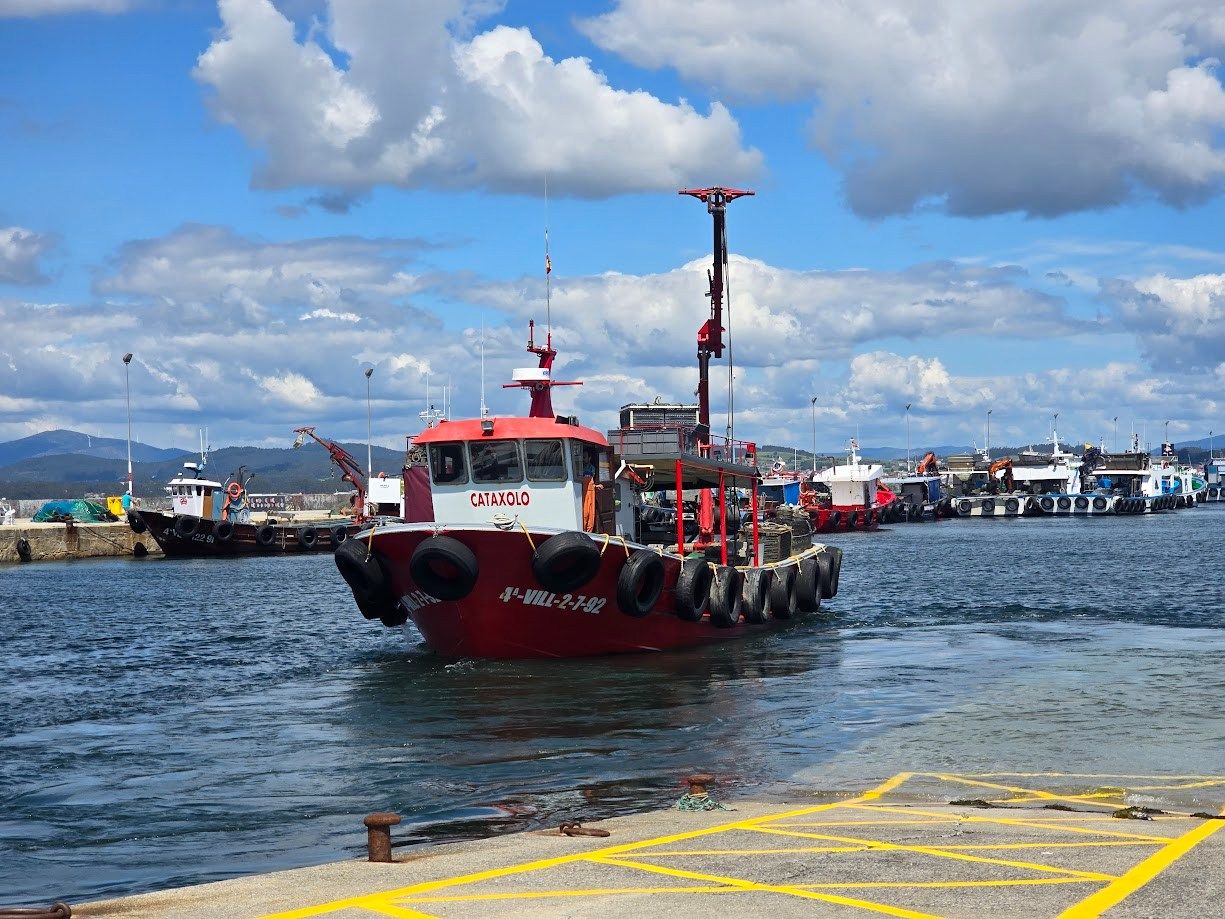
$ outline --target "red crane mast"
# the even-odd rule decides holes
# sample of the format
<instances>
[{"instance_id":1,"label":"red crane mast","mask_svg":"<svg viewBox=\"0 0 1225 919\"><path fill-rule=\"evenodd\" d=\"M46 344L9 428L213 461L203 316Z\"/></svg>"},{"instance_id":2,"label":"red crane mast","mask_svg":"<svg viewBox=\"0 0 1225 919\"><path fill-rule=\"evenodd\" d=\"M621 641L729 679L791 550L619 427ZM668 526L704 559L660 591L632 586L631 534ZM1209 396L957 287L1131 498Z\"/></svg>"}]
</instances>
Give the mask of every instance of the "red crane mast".
<instances>
[{"instance_id":1,"label":"red crane mast","mask_svg":"<svg viewBox=\"0 0 1225 919\"><path fill-rule=\"evenodd\" d=\"M699 406L699 438L703 447L709 447L710 429L709 364L711 357L721 358L724 347L722 317L724 282L724 270L728 260L725 217L727 204L739 197L755 195L753 191L714 186L706 188L682 189L677 194L692 196L704 202L713 219L713 272L708 272L708 295L711 301L711 316L697 332L697 354L699 366L699 380L697 393Z\"/></svg>"},{"instance_id":2,"label":"red crane mast","mask_svg":"<svg viewBox=\"0 0 1225 919\"><path fill-rule=\"evenodd\" d=\"M354 486L357 492L354 519L358 524L368 519L366 512L366 483L360 464L346 449L333 441L320 438L315 432L315 428L311 426L294 429L297 436L294 446L299 448L307 435L327 450L331 460L342 472L341 478Z\"/></svg>"}]
</instances>

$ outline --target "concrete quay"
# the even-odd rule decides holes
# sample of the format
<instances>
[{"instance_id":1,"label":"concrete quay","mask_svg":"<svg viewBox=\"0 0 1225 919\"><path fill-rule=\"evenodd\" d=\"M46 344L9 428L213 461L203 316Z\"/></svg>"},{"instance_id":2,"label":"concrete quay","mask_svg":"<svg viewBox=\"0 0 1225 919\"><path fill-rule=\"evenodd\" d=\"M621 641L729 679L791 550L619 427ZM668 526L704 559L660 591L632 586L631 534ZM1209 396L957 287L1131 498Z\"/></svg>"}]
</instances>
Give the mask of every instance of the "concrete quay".
<instances>
[{"instance_id":1,"label":"concrete quay","mask_svg":"<svg viewBox=\"0 0 1225 919\"><path fill-rule=\"evenodd\" d=\"M608 838L565 837L556 830L521 833L477 841L402 851L390 864L347 861L81 905L74 916L134 919L179 915L202 919L334 917L549 917L598 915L603 919L680 916L840 917L871 914L904 917L1204 917L1220 915L1225 885L1225 821L1192 814L1191 808L1211 800L1214 815L1225 798L1225 776L1101 776L1019 773L964 775L904 772L856 794L799 794L789 803L728 801L729 810L657 812L589 824L609 831ZM1137 800L1161 801L1163 813L1136 809Z\"/></svg>"},{"instance_id":2,"label":"concrete quay","mask_svg":"<svg viewBox=\"0 0 1225 919\"><path fill-rule=\"evenodd\" d=\"M73 559L161 554L161 550L149 534L135 534L125 521L101 523L87 523L75 522L71 524L18 520L15 525L0 526L0 564L22 562L21 545L23 539L29 547L29 561L59 561Z\"/></svg>"},{"instance_id":3,"label":"concrete quay","mask_svg":"<svg viewBox=\"0 0 1225 919\"><path fill-rule=\"evenodd\" d=\"M163 552L149 533L135 534L126 521L98 523L74 522L70 525L63 523L39 522L18 518L14 525L0 525L0 564L23 562L19 545L24 538L29 547L29 561L60 561L74 559L159 555ZM331 511L309 510L292 510L252 514L252 522L262 523L267 520L287 524L344 520Z\"/></svg>"}]
</instances>

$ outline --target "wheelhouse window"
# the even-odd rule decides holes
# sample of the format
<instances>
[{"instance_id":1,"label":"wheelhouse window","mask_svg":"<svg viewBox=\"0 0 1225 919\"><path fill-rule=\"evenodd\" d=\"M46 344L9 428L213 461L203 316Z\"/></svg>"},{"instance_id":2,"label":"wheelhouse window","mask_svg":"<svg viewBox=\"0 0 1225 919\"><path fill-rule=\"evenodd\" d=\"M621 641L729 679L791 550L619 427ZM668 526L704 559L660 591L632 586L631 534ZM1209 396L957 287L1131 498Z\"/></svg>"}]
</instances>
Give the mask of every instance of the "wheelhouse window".
<instances>
[{"instance_id":1,"label":"wheelhouse window","mask_svg":"<svg viewBox=\"0 0 1225 919\"><path fill-rule=\"evenodd\" d=\"M529 481L563 481L567 478L562 441L557 439L537 440L528 439L524 443L526 458L527 477Z\"/></svg>"},{"instance_id":2,"label":"wheelhouse window","mask_svg":"<svg viewBox=\"0 0 1225 919\"><path fill-rule=\"evenodd\" d=\"M575 476L580 481L585 477L590 476L596 481L600 481L601 452L598 446L575 439L570 441L571 458ZM605 478L610 477L605 473Z\"/></svg>"},{"instance_id":3,"label":"wheelhouse window","mask_svg":"<svg viewBox=\"0 0 1225 919\"><path fill-rule=\"evenodd\" d=\"M447 484L466 484L468 479L463 442L445 442L428 444L429 464L432 482L436 485Z\"/></svg>"},{"instance_id":4,"label":"wheelhouse window","mask_svg":"<svg viewBox=\"0 0 1225 919\"><path fill-rule=\"evenodd\" d=\"M510 440L483 440L470 444L472 472L474 482L483 484L504 483L517 483L523 481L523 466L521 461L518 441Z\"/></svg>"}]
</instances>

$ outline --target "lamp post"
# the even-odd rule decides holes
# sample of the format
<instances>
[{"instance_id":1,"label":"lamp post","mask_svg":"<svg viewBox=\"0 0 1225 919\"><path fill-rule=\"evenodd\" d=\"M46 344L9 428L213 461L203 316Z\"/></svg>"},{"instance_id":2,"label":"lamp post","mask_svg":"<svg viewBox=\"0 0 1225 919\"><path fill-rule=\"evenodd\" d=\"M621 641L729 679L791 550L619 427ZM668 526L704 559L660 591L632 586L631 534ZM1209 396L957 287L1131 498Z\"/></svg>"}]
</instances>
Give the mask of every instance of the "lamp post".
<instances>
[{"instance_id":1,"label":"lamp post","mask_svg":"<svg viewBox=\"0 0 1225 919\"><path fill-rule=\"evenodd\" d=\"M131 443L131 421L130 398L130 364L134 354L129 352L124 354L122 359L125 367L125 399L127 419L127 493L130 498L133 493L133 473Z\"/></svg>"},{"instance_id":2,"label":"lamp post","mask_svg":"<svg viewBox=\"0 0 1225 919\"><path fill-rule=\"evenodd\" d=\"M909 417L912 403L907 403L905 407L906 443L907 465L907 470L908 474L913 471L911 461L911 442Z\"/></svg>"},{"instance_id":3,"label":"lamp post","mask_svg":"<svg viewBox=\"0 0 1225 919\"><path fill-rule=\"evenodd\" d=\"M1117 438L1118 420L1118 416L1114 416L1113 421L1113 437L1112 448L1114 452L1117 452Z\"/></svg>"},{"instance_id":4,"label":"lamp post","mask_svg":"<svg viewBox=\"0 0 1225 919\"><path fill-rule=\"evenodd\" d=\"M810 401L812 413L812 472L816 473L816 416L815 407L817 400L817 396L813 396Z\"/></svg>"},{"instance_id":5,"label":"lamp post","mask_svg":"<svg viewBox=\"0 0 1225 919\"><path fill-rule=\"evenodd\" d=\"M1057 453L1059 449L1058 445L1057 422L1060 413L1058 412L1053 413L1052 434L1052 439L1053 443L1052 448L1053 453Z\"/></svg>"},{"instance_id":6,"label":"lamp post","mask_svg":"<svg viewBox=\"0 0 1225 919\"><path fill-rule=\"evenodd\" d=\"M369 483L373 478L372 463L372 427L371 404L371 378L374 371L373 367L365 369L364 374L367 381L368 437L367 448L367 479Z\"/></svg>"},{"instance_id":7,"label":"lamp post","mask_svg":"<svg viewBox=\"0 0 1225 919\"><path fill-rule=\"evenodd\" d=\"M992 410L988 410L986 418L986 442L985 449L988 462L990 461L990 426Z\"/></svg>"}]
</instances>

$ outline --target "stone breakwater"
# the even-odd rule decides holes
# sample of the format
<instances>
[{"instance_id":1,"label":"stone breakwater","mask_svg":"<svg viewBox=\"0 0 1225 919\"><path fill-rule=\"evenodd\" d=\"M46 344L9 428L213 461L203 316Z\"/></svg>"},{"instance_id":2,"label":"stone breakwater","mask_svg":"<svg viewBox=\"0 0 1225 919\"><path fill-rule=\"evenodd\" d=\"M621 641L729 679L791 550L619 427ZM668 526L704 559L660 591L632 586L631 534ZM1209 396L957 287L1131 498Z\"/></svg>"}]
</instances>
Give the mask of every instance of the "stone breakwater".
<instances>
[{"instance_id":1,"label":"stone breakwater","mask_svg":"<svg viewBox=\"0 0 1225 919\"><path fill-rule=\"evenodd\" d=\"M22 521L14 526L0 526L0 564L27 561L60 560L105 557L124 557L149 554L160 554L161 550L147 532L139 535L133 532L126 522L98 523L40 523Z\"/></svg>"}]
</instances>

